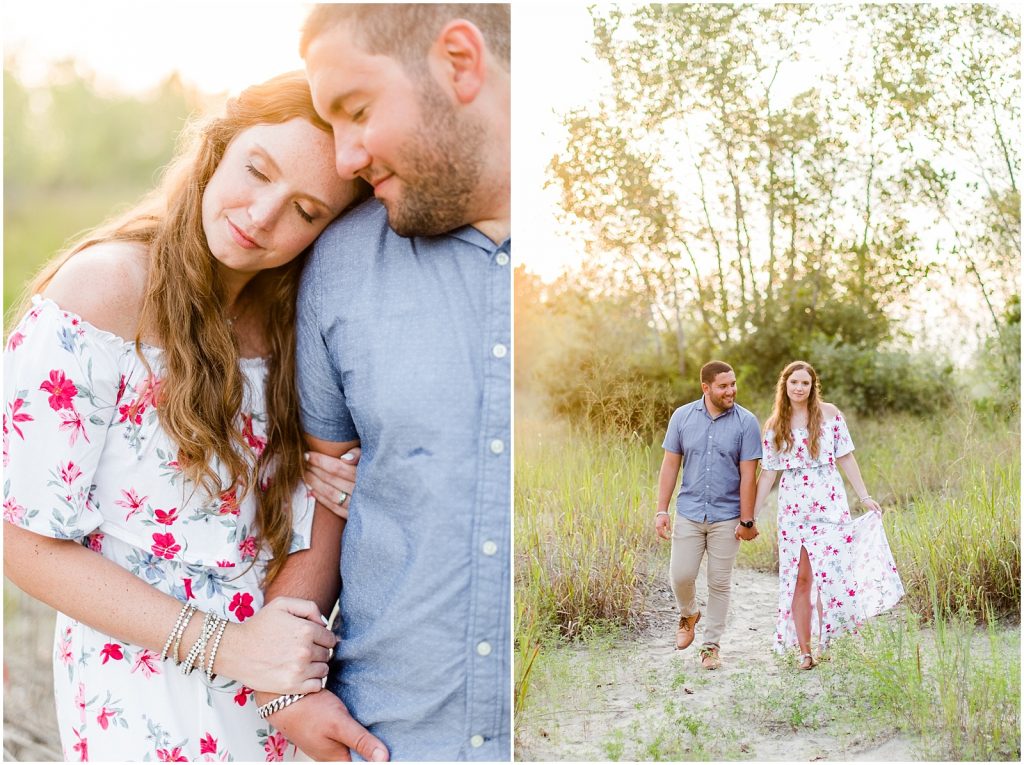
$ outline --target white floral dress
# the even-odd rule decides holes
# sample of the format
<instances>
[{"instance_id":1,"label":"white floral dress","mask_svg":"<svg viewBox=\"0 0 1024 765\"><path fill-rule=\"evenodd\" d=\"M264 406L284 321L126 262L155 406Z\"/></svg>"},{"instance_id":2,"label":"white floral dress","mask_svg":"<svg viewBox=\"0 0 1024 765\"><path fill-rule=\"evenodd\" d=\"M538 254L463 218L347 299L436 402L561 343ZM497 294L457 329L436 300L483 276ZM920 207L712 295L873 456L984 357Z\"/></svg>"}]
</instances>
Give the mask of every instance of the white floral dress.
<instances>
[{"instance_id":1,"label":"white floral dress","mask_svg":"<svg viewBox=\"0 0 1024 765\"><path fill-rule=\"evenodd\" d=\"M865 620L894 606L904 593L880 518L876 513L868 512L856 518L851 516L843 482L836 461L855 449L842 413L822 424L818 459L810 458L807 429L793 429L793 448L781 454L775 448L773 431L766 430L763 440L762 469L782 472L778 494L778 538L780 574L780 589L775 648L779 652L798 644L791 610L802 547L806 549L813 574L812 604L821 602L822 618L819 624L817 608L812 608L812 634L818 634L823 645L843 632L854 632Z\"/></svg>"},{"instance_id":2,"label":"white floral dress","mask_svg":"<svg viewBox=\"0 0 1024 765\"><path fill-rule=\"evenodd\" d=\"M4 359L4 520L44 536L77 540L167 594L238 623L252 616L262 605L261 579L266 556L254 537L255 502L251 494L240 500L233 489L212 501L182 476L174 445L160 426L153 402L159 382L151 377L130 342L94 327L39 296L8 341ZM58 719L65 760L143 761L281 760L295 751L284 737L258 718L251 689L220 676L210 684L198 669L188 676L150 650L116 640L60 613L55 634L54 675ZM264 363L259 359L240 362L247 382L241 426L248 446L258 453L265 447ZM314 502L301 485L294 495L292 551L308 548ZM143 353L158 378L161 350L144 346Z\"/></svg>"}]
</instances>

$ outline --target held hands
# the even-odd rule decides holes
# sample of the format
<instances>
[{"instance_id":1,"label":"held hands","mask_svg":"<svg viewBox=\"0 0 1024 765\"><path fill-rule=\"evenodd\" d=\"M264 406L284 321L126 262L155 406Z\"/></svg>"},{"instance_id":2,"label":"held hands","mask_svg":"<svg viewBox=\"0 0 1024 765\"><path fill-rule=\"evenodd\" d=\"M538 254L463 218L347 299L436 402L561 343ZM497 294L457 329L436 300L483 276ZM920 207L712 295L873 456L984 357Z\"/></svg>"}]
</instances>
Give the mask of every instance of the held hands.
<instances>
[{"instance_id":1,"label":"held hands","mask_svg":"<svg viewBox=\"0 0 1024 765\"><path fill-rule=\"evenodd\" d=\"M738 523L735 530L735 536L737 540L746 541L753 541L759 534L756 525L748 529Z\"/></svg>"},{"instance_id":2,"label":"held hands","mask_svg":"<svg viewBox=\"0 0 1024 765\"><path fill-rule=\"evenodd\" d=\"M662 513L655 516L655 530L658 536L664 540L670 540L672 532L671 516L667 513Z\"/></svg>"},{"instance_id":3,"label":"held hands","mask_svg":"<svg viewBox=\"0 0 1024 765\"><path fill-rule=\"evenodd\" d=\"M352 718L344 704L332 693L327 692L310 695L271 715L268 720L307 755L317 761L352 761L350 750L354 750L367 761L378 762L388 761L389 753L383 743Z\"/></svg>"},{"instance_id":4,"label":"held hands","mask_svg":"<svg viewBox=\"0 0 1024 765\"><path fill-rule=\"evenodd\" d=\"M317 501L343 519L348 519L350 499L355 487L356 469L361 453L360 447L355 447L339 457L332 457L313 451L308 451L305 456L307 469L304 475L304 481L312 492Z\"/></svg>"},{"instance_id":5,"label":"held hands","mask_svg":"<svg viewBox=\"0 0 1024 765\"><path fill-rule=\"evenodd\" d=\"M328 662L338 639L325 626L315 602L279 596L242 623L229 625L224 637L224 645L218 653L216 670L252 688L268 691L274 695L298 693L314 694L322 688L322 680L328 674Z\"/></svg>"}]
</instances>

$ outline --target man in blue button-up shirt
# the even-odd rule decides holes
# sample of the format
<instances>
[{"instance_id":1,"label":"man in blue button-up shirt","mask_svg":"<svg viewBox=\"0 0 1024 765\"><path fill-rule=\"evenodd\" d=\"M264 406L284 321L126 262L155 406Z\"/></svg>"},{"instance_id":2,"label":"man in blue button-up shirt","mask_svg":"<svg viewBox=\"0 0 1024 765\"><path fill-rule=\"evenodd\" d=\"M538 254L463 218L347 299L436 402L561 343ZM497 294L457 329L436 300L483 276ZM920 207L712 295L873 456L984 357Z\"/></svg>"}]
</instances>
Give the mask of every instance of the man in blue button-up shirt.
<instances>
[{"instance_id":1,"label":"man in blue button-up shirt","mask_svg":"<svg viewBox=\"0 0 1024 765\"><path fill-rule=\"evenodd\" d=\"M703 397L674 411L663 444L665 453L659 477L656 531L662 539L672 539L670 578L681 614L675 642L679 650L691 645L701 613L697 608L695 582L703 557L707 554L708 610L700 662L708 670L720 666L719 649L728 611L732 566L741 540L752 540L758 535L753 523L756 465L761 456L760 424L752 413L735 403L737 379L730 365L714 360L703 366L700 375ZM678 495L674 529L668 508L682 462L683 476Z\"/></svg>"},{"instance_id":2,"label":"man in blue button-up shirt","mask_svg":"<svg viewBox=\"0 0 1024 765\"><path fill-rule=\"evenodd\" d=\"M340 557L340 618L327 692L308 696L269 717L298 746L316 759L342 759L349 748L355 756L412 760L510 760L510 354L511 316L509 158L509 6L424 6L320 5L308 18L301 45L317 111L334 129L338 174L370 183L376 196L330 226L318 241L304 271L298 306L298 365L303 427L314 450L339 456L358 443L362 450L356 487L336 502L348 515ZM313 598L327 611L338 594L338 517L318 505L311 550L291 557L269 593Z\"/></svg>"}]
</instances>

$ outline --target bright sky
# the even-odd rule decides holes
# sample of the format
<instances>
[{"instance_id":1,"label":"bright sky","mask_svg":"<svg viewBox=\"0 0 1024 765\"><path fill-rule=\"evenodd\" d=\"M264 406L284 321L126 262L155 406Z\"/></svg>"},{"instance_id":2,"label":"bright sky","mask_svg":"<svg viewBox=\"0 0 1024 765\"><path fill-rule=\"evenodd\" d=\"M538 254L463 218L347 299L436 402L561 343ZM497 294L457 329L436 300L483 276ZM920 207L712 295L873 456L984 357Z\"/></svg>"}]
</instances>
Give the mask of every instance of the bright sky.
<instances>
[{"instance_id":1,"label":"bright sky","mask_svg":"<svg viewBox=\"0 0 1024 765\"><path fill-rule=\"evenodd\" d=\"M50 62L73 57L97 74L100 85L121 91L146 91L174 70L206 92L237 92L248 85L303 65L297 53L299 30L308 5L288 0L273 2L244 2L240 0L217 0L213 2L130 2L107 0L68 2L49 0L13 0L2 5L2 37L5 59L15 56L19 75L27 85L42 84Z\"/></svg>"}]
</instances>

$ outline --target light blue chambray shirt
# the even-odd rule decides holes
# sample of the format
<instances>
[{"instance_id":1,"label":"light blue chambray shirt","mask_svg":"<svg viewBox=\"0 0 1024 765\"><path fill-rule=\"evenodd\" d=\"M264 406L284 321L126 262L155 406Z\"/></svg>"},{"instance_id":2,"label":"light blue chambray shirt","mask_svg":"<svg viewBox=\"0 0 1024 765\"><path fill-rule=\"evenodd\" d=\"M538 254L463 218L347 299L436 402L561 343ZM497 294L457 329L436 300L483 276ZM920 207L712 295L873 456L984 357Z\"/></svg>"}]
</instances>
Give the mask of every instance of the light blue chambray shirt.
<instances>
[{"instance_id":1,"label":"light blue chambray shirt","mask_svg":"<svg viewBox=\"0 0 1024 765\"><path fill-rule=\"evenodd\" d=\"M702 398L677 409L672 415L663 444L664 450L683 455L683 475L677 499L677 512L692 521L713 523L739 518L740 483L739 462L760 459L762 455L760 430L757 417L737 404L712 419Z\"/></svg>"},{"instance_id":2,"label":"light blue chambray shirt","mask_svg":"<svg viewBox=\"0 0 1024 765\"><path fill-rule=\"evenodd\" d=\"M316 243L303 275L298 305L298 365L303 427L311 436L332 441L360 440L363 450L342 545L339 637L328 688L338 694L354 716L389 747L393 760L511 760L510 718L511 380L511 286L510 239L499 246L471 226L441 236L402 238L388 228L385 208L372 199L329 226Z\"/></svg>"}]
</instances>

